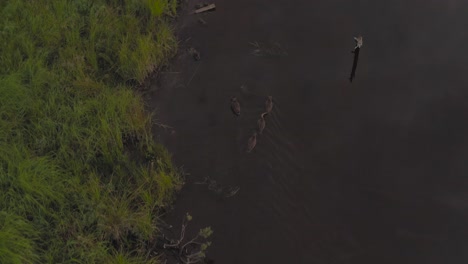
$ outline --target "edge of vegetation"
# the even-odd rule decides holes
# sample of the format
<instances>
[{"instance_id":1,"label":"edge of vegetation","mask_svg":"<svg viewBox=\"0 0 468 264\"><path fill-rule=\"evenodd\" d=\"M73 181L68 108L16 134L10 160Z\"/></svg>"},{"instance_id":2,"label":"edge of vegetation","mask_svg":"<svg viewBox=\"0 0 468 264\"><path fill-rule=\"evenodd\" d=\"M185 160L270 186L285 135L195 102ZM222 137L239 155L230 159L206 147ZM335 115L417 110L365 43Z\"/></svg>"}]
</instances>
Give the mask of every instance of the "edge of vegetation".
<instances>
[{"instance_id":1,"label":"edge of vegetation","mask_svg":"<svg viewBox=\"0 0 468 264\"><path fill-rule=\"evenodd\" d=\"M158 235L158 214L172 202L174 193L183 183L167 151L151 138L152 117L145 110L143 98L126 83L142 83L145 78L167 62L177 49L177 42L169 22L176 14L177 0L0 0L0 143L0 263L159 263L158 258L149 254L150 245Z\"/></svg>"}]
</instances>

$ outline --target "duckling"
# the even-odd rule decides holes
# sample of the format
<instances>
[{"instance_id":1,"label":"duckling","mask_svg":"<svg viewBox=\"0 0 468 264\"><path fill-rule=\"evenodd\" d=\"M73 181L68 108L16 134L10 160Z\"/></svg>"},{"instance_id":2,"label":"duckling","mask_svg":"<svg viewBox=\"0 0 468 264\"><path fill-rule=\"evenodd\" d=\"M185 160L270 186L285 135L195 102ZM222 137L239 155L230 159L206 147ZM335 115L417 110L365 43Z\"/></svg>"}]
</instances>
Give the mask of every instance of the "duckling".
<instances>
[{"instance_id":1,"label":"duckling","mask_svg":"<svg viewBox=\"0 0 468 264\"><path fill-rule=\"evenodd\" d=\"M268 112L264 112L264 114L263 112L257 122L258 126L258 131L260 136L266 125L266 122L264 118L266 114L267 116L268 114Z\"/></svg>"},{"instance_id":2,"label":"duckling","mask_svg":"<svg viewBox=\"0 0 468 264\"><path fill-rule=\"evenodd\" d=\"M257 141L256 136L257 138L257 132L254 132L252 136L249 138L247 148L247 152L249 153L253 150L256 145Z\"/></svg>"},{"instance_id":3,"label":"duckling","mask_svg":"<svg viewBox=\"0 0 468 264\"><path fill-rule=\"evenodd\" d=\"M240 116L240 110L241 112L240 105L240 104L236 97L232 97L231 100L231 109L235 115Z\"/></svg>"},{"instance_id":4,"label":"duckling","mask_svg":"<svg viewBox=\"0 0 468 264\"><path fill-rule=\"evenodd\" d=\"M273 103L272 96L268 96L266 101L265 104L266 110L269 114L271 112L273 107Z\"/></svg>"}]
</instances>

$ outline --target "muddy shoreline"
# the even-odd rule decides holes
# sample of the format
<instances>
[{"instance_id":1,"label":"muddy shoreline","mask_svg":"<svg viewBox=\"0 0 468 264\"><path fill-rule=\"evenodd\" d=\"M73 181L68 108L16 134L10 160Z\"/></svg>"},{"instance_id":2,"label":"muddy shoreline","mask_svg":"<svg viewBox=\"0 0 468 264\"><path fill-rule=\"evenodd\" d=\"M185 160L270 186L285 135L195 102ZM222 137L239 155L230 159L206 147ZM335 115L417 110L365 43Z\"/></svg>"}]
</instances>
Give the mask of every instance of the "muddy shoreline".
<instances>
[{"instance_id":1,"label":"muddy shoreline","mask_svg":"<svg viewBox=\"0 0 468 264\"><path fill-rule=\"evenodd\" d=\"M180 52L169 68L161 73L147 102L155 107L157 120L171 129L156 129L156 134L167 146L177 164L190 173L173 211L167 215L167 221L176 225L187 211L194 215L193 229L210 225L214 231L208 255L218 263L462 263L468 260L466 202L468 198L464 193L468 186L464 176L468 170L464 164L468 156L466 136L468 126L463 123L468 95L463 74L468 55L462 48L468 37L464 30L468 22L462 12L468 8L462 1L437 2L405 1L387 2L360 1L354 4L343 1L296 2L293 6L288 0L216 1L217 11L203 15L206 25L197 23L198 16L188 14L195 2L184 8L179 22ZM266 95L272 95L276 106L267 123L265 131L251 155L245 155L244 147L263 108ZM239 186L240 191L226 200L199 184L206 176L225 186ZM348 80L353 58L349 51L354 47L353 35L362 34L365 41L360 54L358 70L352 84ZM271 47L280 44L280 56L255 56L255 42ZM240 118L235 118L229 108L231 96L239 97L243 111ZM187 51L191 46L200 51L201 61L194 61ZM433 35L447 40L432 46Z\"/></svg>"}]
</instances>

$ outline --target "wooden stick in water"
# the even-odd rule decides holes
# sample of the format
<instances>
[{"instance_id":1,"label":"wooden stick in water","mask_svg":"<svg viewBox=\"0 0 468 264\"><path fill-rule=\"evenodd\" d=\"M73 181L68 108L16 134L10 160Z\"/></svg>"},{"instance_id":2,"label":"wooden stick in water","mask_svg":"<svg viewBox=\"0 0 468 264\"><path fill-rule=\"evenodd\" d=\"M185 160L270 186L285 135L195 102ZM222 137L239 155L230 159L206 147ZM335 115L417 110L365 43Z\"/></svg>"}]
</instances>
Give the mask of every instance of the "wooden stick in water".
<instances>
[{"instance_id":1,"label":"wooden stick in water","mask_svg":"<svg viewBox=\"0 0 468 264\"><path fill-rule=\"evenodd\" d=\"M196 14L208 11L216 8L215 4L212 4L208 5L204 7L198 9L193 12L195 14Z\"/></svg>"}]
</instances>

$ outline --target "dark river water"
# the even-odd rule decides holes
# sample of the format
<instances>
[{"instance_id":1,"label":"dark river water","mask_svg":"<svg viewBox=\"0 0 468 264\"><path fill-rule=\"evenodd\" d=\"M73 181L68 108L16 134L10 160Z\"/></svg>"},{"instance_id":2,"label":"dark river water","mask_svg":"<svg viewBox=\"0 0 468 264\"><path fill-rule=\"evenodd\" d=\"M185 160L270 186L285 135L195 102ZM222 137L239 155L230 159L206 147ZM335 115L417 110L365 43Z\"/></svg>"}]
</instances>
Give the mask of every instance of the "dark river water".
<instances>
[{"instance_id":1,"label":"dark river water","mask_svg":"<svg viewBox=\"0 0 468 264\"><path fill-rule=\"evenodd\" d=\"M150 102L160 123L173 127L173 131L157 128L156 133L173 154L174 161L187 172L186 183L167 219L176 227L185 213L190 212L194 219L191 229L212 226L214 232L208 256L220 264L279 263L358 263L362 264L407 263L468 263L468 0L396 0L392 1L296 0L217 0L216 11L201 15L188 14L196 3L189 2L179 18L180 54L154 84ZM248 139L254 131L267 95L273 96L274 106L272 113L266 117L266 127L251 154L245 152ZM348 81L353 63L354 36L362 34L364 40L353 84ZM241 188L233 197L223 198L205 184L199 184L206 176L219 186ZM230 110L230 99L233 95L240 100L242 114L236 118ZM193 46L201 53L201 61L195 61L185 50ZM200 17L208 24L197 23Z\"/></svg>"}]
</instances>

